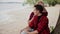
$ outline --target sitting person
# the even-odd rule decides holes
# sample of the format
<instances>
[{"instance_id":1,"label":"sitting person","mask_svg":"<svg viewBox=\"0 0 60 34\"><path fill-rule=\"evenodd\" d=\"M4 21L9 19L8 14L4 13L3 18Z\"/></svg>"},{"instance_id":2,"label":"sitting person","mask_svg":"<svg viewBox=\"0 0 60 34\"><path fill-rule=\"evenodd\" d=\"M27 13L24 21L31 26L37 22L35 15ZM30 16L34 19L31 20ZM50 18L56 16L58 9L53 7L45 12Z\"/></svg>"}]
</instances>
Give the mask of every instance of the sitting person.
<instances>
[{"instance_id":1,"label":"sitting person","mask_svg":"<svg viewBox=\"0 0 60 34\"><path fill-rule=\"evenodd\" d=\"M39 5L35 5L34 7L35 7L33 14L33 15L30 19L27 27L22 30L21 30L20 34L50 34L50 31L48 25L49 21L47 17L48 16L44 14L47 14L43 12L43 6Z\"/></svg>"},{"instance_id":2,"label":"sitting person","mask_svg":"<svg viewBox=\"0 0 60 34\"><path fill-rule=\"evenodd\" d=\"M48 13L47 10L46 10L43 2L41 1L39 1L36 5L38 4L39 5L43 6L43 11L42 11L44 15L46 15L47 17ZM33 12L35 11L31 12L30 17L28 21L30 21L34 14Z\"/></svg>"}]
</instances>

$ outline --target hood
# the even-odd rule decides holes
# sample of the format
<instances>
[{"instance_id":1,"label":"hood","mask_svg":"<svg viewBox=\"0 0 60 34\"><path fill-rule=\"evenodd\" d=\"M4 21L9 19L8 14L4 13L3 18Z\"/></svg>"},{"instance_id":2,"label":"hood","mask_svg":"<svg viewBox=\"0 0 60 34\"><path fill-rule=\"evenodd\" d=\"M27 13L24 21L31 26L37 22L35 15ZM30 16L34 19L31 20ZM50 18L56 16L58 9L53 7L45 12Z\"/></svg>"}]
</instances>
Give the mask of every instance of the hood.
<instances>
[{"instance_id":1,"label":"hood","mask_svg":"<svg viewBox=\"0 0 60 34\"><path fill-rule=\"evenodd\" d=\"M44 12L42 13L44 16L48 16L48 12Z\"/></svg>"}]
</instances>

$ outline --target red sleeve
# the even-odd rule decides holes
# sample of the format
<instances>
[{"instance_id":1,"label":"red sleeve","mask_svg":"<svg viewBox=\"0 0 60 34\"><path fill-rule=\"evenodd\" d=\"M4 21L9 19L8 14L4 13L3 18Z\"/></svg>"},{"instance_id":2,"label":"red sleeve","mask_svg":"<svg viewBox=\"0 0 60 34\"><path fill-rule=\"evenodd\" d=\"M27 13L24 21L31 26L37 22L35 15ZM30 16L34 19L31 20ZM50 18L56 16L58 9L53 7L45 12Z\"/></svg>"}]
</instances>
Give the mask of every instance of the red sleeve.
<instances>
[{"instance_id":1,"label":"red sleeve","mask_svg":"<svg viewBox=\"0 0 60 34\"><path fill-rule=\"evenodd\" d=\"M34 26L34 22L37 20L38 16L34 16L33 20L30 22L29 23L29 27L33 28Z\"/></svg>"},{"instance_id":2,"label":"red sleeve","mask_svg":"<svg viewBox=\"0 0 60 34\"><path fill-rule=\"evenodd\" d=\"M34 14L33 11L30 15L29 20L31 20Z\"/></svg>"},{"instance_id":3,"label":"red sleeve","mask_svg":"<svg viewBox=\"0 0 60 34\"><path fill-rule=\"evenodd\" d=\"M44 27L45 29L46 27L48 24L47 25L48 21L47 17L42 17L38 25L37 31L39 32L43 31Z\"/></svg>"}]
</instances>

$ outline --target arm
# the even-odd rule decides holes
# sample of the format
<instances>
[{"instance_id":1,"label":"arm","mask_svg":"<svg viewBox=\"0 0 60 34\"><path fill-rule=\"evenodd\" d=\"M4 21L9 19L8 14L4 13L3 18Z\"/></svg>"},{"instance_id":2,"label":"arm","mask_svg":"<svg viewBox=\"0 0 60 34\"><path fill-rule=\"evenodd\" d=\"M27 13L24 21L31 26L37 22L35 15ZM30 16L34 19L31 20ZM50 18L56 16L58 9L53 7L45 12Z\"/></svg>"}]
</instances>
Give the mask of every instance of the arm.
<instances>
[{"instance_id":1,"label":"arm","mask_svg":"<svg viewBox=\"0 0 60 34\"><path fill-rule=\"evenodd\" d=\"M34 14L33 11L30 15L28 22L28 24L33 20L33 16ZM22 29L22 31L25 30L29 30L30 28L28 25L26 28Z\"/></svg>"},{"instance_id":2,"label":"arm","mask_svg":"<svg viewBox=\"0 0 60 34\"><path fill-rule=\"evenodd\" d=\"M34 27L34 22L38 20L38 16L33 16L32 20L29 22L29 27L32 28Z\"/></svg>"},{"instance_id":3,"label":"arm","mask_svg":"<svg viewBox=\"0 0 60 34\"><path fill-rule=\"evenodd\" d=\"M37 17L39 16L33 16L33 17L29 23L29 24L26 28L22 29L22 31L25 30L23 31L29 32L29 30L33 27L35 26L33 25L35 20L37 20Z\"/></svg>"},{"instance_id":4,"label":"arm","mask_svg":"<svg viewBox=\"0 0 60 34\"><path fill-rule=\"evenodd\" d=\"M29 24L33 25L32 24L31 22L33 21L34 17L32 16L34 16L33 12L32 12L28 21L28 25ZM27 27L21 30L22 32L23 30L27 31L31 29L29 26L29 25Z\"/></svg>"},{"instance_id":5,"label":"arm","mask_svg":"<svg viewBox=\"0 0 60 34\"><path fill-rule=\"evenodd\" d=\"M39 16L34 16L32 20L33 21L30 21L29 27L33 28L34 26L34 21L36 21L38 17ZM29 34L38 34L38 31L36 30L31 32L26 32Z\"/></svg>"},{"instance_id":6,"label":"arm","mask_svg":"<svg viewBox=\"0 0 60 34\"><path fill-rule=\"evenodd\" d=\"M30 34L37 34L44 30L45 27L46 29L48 19L44 17L45 18L42 18L38 25L38 27L35 31L31 32L27 32Z\"/></svg>"},{"instance_id":7,"label":"arm","mask_svg":"<svg viewBox=\"0 0 60 34\"><path fill-rule=\"evenodd\" d=\"M38 34L38 31L36 30L32 32L26 32L29 34Z\"/></svg>"},{"instance_id":8,"label":"arm","mask_svg":"<svg viewBox=\"0 0 60 34\"><path fill-rule=\"evenodd\" d=\"M30 30L30 27L28 26L25 28L21 30L28 31Z\"/></svg>"},{"instance_id":9,"label":"arm","mask_svg":"<svg viewBox=\"0 0 60 34\"><path fill-rule=\"evenodd\" d=\"M48 25L48 21L47 17L42 17L38 25L37 31L40 32L44 30Z\"/></svg>"},{"instance_id":10,"label":"arm","mask_svg":"<svg viewBox=\"0 0 60 34\"><path fill-rule=\"evenodd\" d=\"M31 20L34 14L33 11L30 15L29 20L27 21Z\"/></svg>"},{"instance_id":11,"label":"arm","mask_svg":"<svg viewBox=\"0 0 60 34\"><path fill-rule=\"evenodd\" d=\"M33 19L34 13L32 12L30 15L28 22L28 25Z\"/></svg>"},{"instance_id":12,"label":"arm","mask_svg":"<svg viewBox=\"0 0 60 34\"><path fill-rule=\"evenodd\" d=\"M30 23L33 19L33 17L34 13L32 12L30 15L28 22L29 25L29 21ZM28 26L23 29L22 28L22 32L24 30L29 30L31 28Z\"/></svg>"}]
</instances>

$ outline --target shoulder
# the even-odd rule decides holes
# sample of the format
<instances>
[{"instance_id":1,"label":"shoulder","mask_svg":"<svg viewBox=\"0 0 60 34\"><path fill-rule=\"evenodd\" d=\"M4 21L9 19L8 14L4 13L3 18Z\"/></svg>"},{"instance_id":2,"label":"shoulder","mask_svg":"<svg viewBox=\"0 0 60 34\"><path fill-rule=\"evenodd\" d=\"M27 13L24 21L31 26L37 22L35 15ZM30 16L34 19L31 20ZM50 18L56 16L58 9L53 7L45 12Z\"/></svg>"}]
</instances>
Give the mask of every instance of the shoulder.
<instances>
[{"instance_id":1,"label":"shoulder","mask_svg":"<svg viewBox=\"0 0 60 34\"><path fill-rule=\"evenodd\" d=\"M44 20L48 20L48 17L46 16L42 16L41 19Z\"/></svg>"}]
</instances>

